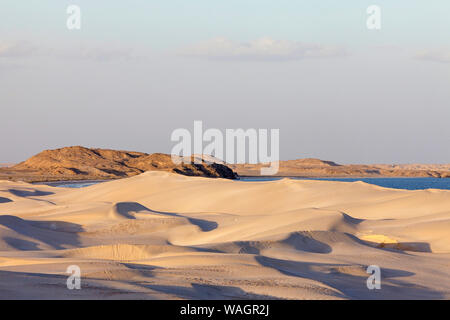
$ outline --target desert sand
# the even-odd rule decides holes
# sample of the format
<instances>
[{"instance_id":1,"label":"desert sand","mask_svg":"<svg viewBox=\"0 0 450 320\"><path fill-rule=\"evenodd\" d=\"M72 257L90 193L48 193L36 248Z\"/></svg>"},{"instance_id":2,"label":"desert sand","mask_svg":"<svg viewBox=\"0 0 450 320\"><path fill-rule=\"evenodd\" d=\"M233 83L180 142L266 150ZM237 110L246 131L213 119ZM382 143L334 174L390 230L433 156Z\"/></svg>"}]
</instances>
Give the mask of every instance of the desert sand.
<instances>
[{"instance_id":1,"label":"desert sand","mask_svg":"<svg viewBox=\"0 0 450 320\"><path fill-rule=\"evenodd\" d=\"M150 171L133 177L107 182L79 189L61 188L0 180L0 299L306 299L450 299L450 191L432 190L409 191L389 189L358 182L305 181L286 179L262 182L248 182L185 176L167 172ZM70 290L66 288L67 268L70 264L81 267L81 290ZM381 269L381 290L369 290L366 285L368 265L378 265Z\"/></svg>"}]
</instances>

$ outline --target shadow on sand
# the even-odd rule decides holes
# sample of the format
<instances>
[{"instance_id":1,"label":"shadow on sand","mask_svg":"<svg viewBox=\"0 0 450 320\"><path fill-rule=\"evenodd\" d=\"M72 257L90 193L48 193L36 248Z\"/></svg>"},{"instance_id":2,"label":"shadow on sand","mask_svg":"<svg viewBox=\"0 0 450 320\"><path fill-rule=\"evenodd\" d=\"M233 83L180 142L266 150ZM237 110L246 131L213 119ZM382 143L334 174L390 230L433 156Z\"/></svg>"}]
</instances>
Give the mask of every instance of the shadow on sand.
<instances>
[{"instance_id":1,"label":"shadow on sand","mask_svg":"<svg viewBox=\"0 0 450 320\"><path fill-rule=\"evenodd\" d=\"M411 276L415 273L401 270L382 268L381 275L381 290L369 290L367 287L367 280L370 274L365 274L366 267L362 266L341 265L337 264L315 263L276 259L263 256L258 256L254 258L263 266L272 268L286 275L314 280L322 283L335 289L339 292L336 296L341 298L350 299L443 299L442 294L432 289L402 281L394 278Z\"/></svg>"},{"instance_id":2,"label":"shadow on sand","mask_svg":"<svg viewBox=\"0 0 450 320\"><path fill-rule=\"evenodd\" d=\"M12 202L12 200L8 198L2 197L0 197L0 204L3 203L7 203Z\"/></svg>"},{"instance_id":3,"label":"shadow on sand","mask_svg":"<svg viewBox=\"0 0 450 320\"><path fill-rule=\"evenodd\" d=\"M21 197L34 197L45 196L54 194L54 192L49 192L37 190L25 190L13 189L9 189L8 192L9 192L16 196Z\"/></svg>"},{"instance_id":4,"label":"shadow on sand","mask_svg":"<svg viewBox=\"0 0 450 320\"><path fill-rule=\"evenodd\" d=\"M176 213L156 211L148 208L139 203L135 202L121 202L116 204L116 209L118 213L124 217L131 219L135 219L134 215L131 213L142 212L148 211L147 212L170 216L177 217L186 218L191 223L197 226L204 232L212 231L218 227L218 224L215 222L201 219L185 217Z\"/></svg>"},{"instance_id":5,"label":"shadow on sand","mask_svg":"<svg viewBox=\"0 0 450 320\"><path fill-rule=\"evenodd\" d=\"M65 249L67 246L72 247L80 245L79 237L77 233L83 231L83 228L79 225L71 223L58 221L34 221L22 219L11 215L0 215L0 225L9 229L24 237L36 240L36 242L22 239L10 236L3 238L7 244L18 250L39 250L38 247L40 243L46 244L47 245L54 249Z\"/></svg>"}]
</instances>

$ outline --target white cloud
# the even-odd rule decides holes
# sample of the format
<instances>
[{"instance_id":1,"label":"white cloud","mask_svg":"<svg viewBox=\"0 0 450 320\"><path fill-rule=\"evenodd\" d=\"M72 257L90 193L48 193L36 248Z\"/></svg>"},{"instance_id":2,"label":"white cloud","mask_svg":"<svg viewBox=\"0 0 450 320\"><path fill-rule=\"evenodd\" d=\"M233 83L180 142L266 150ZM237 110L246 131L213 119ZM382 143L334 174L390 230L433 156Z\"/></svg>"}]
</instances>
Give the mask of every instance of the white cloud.
<instances>
[{"instance_id":1,"label":"white cloud","mask_svg":"<svg viewBox=\"0 0 450 320\"><path fill-rule=\"evenodd\" d=\"M137 57L130 48L125 48L118 46L105 44L102 46L79 46L81 47L60 46L57 48L53 48L42 46L38 47L27 42L10 42L0 43L0 58L6 59L12 58L16 59L21 58L26 58L31 56L38 57L47 57L65 59L74 59L91 60L99 62L101 61L124 60L135 59Z\"/></svg>"},{"instance_id":2,"label":"white cloud","mask_svg":"<svg viewBox=\"0 0 450 320\"><path fill-rule=\"evenodd\" d=\"M422 60L426 60L431 61L445 63L450 63L450 50L442 49L438 50L433 50L423 51L416 54L415 58Z\"/></svg>"},{"instance_id":3,"label":"white cloud","mask_svg":"<svg viewBox=\"0 0 450 320\"><path fill-rule=\"evenodd\" d=\"M296 60L310 58L335 57L342 56L347 54L343 48L336 46L328 46L317 44L312 44L283 40L276 40L269 38L263 38L247 42L240 43L224 38L216 38L181 50L181 54L185 56L206 58L211 59L238 60Z\"/></svg>"}]
</instances>

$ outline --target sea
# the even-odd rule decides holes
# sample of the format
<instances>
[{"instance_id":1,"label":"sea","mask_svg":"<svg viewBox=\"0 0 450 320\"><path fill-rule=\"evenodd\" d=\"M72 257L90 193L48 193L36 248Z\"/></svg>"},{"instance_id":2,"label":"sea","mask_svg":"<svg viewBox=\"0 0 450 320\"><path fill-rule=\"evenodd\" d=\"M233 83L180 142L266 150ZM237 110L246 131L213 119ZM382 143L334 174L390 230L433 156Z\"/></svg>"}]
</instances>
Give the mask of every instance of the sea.
<instances>
[{"instance_id":1,"label":"sea","mask_svg":"<svg viewBox=\"0 0 450 320\"><path fill-rule=\"evenodd\" d=\"M312 180L335 181L349 182L362 181L366 183L388 188L410 190L439 189L446 190L450 190L450 178L430 178L426 177L414 178L393 177L385 178L310 178L288 177L289 178L297 180ZM106 181L60 181L45 183L44 184L57 187L74 188L81 188L104 182ZM272 181L282 179L282 177L241 177L239 181L255 182L260 181Z\"/></svg>"}]
</instances>

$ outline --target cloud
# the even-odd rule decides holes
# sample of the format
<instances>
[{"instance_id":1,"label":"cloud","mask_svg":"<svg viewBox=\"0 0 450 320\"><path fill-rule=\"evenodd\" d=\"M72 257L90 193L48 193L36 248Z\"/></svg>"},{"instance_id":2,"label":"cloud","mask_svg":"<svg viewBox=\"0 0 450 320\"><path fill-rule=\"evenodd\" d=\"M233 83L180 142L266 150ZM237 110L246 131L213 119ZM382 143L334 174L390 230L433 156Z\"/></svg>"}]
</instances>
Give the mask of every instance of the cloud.
<instances>
[{"instance_id":1,"label":"cloud","mask_svg":"<svg viewBox=\"0 0 450 320\"><path fill-rule=\"evenodd\" d=\"M3 58L13 58L24 57L29 56L35 53L35 47L34 47L28 43L24 42L19 42L21 43L0 43L0 57Z\"/></svg>"},{"instance_id":2,"label":"cloud","mask_svg":"<svg viewBox=\"0 0 450 320\"><path fill-rule=\"evenodd\" d=\"M438 49L440 50L429 50L420 52L415 55L415 58L421 60L431 61L443 63L450 63L450 50L442 49Z\"/></svg>"},{"instance_id":3,"label":"cloud","mask_svg":"<svg viewBox=\"0 0 450 320\"><path fill-rule=\"evenodd\" d=\"M88 61L101 62L124 61L143 59L141 58L143 57L135 53L135 50L129 47L124 47L107 43L91 45L85 44L77 47L71 46L67 46L52 50L51 55L60 59L64 59Z\"/></svg>"},{"instance_id":4,"label":"cloud","mask_svg":"<svg viewBox=\"0 0 450 320\"><path fill-rule=\"evenodd\" d=\"M336 57L343 56L347 54L343 48L335 46L328 46L317 44L312 44L283 40L276 40L269 38L262 38L248 42L238 43L225 38L217 38L183 49L180 53L185 56L211 59L232 60L297 60L311 58L315 58Z\"/></svg>"},{"instance_id":5,"label":"cloud","mask_svg":"<svg viewBox=\"0 0 450 320\"><path fill-rule=\"evenodd\" d=\"M97 62L119 60L128 60L137 58L130 48L126 48L105 44L101 47L85 46L76 47L64 46L60 46L57 48L43 47L45 46L38 47L27 42L7 43L0 43L0 58L6 59L12 58L16 59L25 58L32 56L39 57L46 57L64 59L71 59L92 60Z\"/></svg>"}]
</instances>

